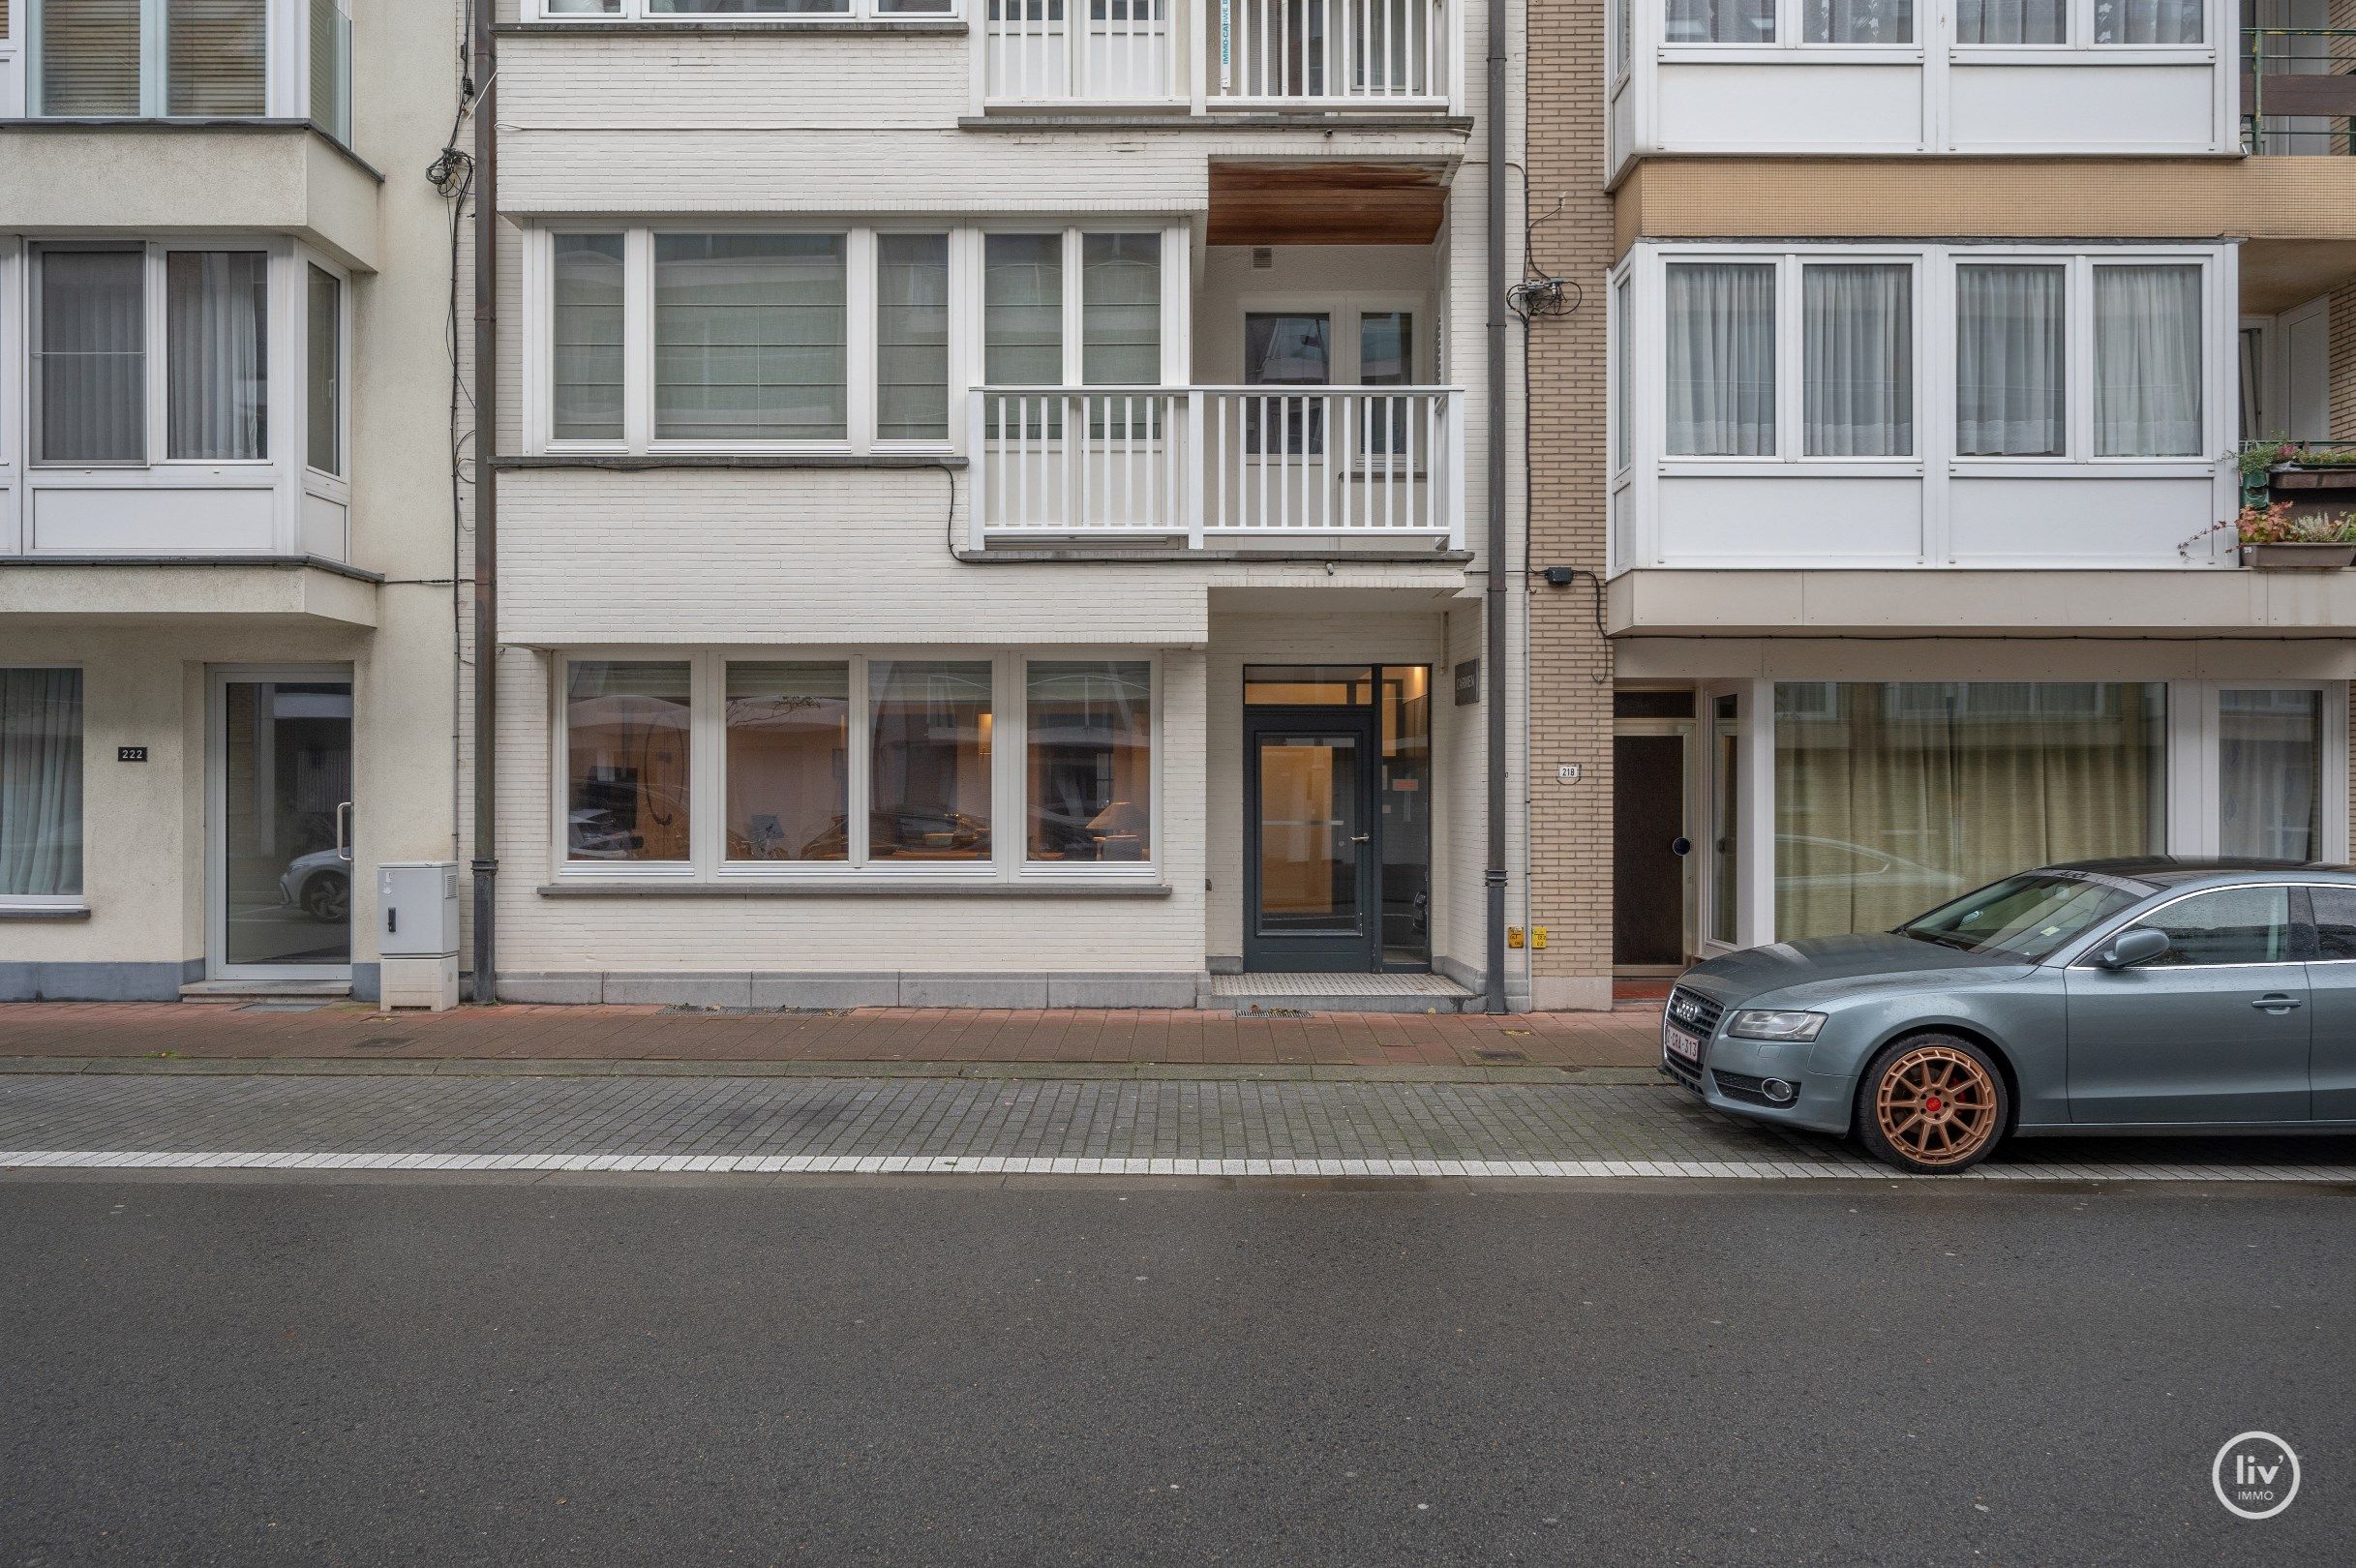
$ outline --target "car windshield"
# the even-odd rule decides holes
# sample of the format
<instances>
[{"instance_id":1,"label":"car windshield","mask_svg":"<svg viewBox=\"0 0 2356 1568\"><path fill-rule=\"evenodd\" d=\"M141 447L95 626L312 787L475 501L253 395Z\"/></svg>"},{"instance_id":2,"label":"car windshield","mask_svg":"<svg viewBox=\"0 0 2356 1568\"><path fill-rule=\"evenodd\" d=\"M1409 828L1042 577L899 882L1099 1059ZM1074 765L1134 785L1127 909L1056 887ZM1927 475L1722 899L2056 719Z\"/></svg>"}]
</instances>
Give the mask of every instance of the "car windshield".
<instances>
[{"instance_id":1,"label":"car windshield","mask_svg":"<svg viewBox=\"0 0 2356 1568\"><path fill-rule=\"evenodd\" d=\"M2149 893L2133 890L2134 885L2067 873L2038 872L2009 877L1950 902L1898 928L1901 935L1967 951L2009 954L2033 962L2043 958L2099 923L2140 902Z\"/></svg>"}]
</instances>

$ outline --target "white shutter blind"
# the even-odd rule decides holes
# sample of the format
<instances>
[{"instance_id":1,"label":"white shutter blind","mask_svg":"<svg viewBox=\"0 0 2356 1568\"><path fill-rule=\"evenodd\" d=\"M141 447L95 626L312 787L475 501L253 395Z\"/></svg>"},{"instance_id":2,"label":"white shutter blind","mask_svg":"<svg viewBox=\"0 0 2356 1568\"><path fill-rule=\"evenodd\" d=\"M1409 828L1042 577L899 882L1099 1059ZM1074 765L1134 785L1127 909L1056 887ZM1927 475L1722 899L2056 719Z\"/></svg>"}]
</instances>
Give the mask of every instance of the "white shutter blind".
<instances>
[{"instance_id":1,"label":"white shutter blind","mask_svg":"<svg viewBox=\"0 0 2356 1568\"><path fill-rule=\"evenodd\" d=\"M257 116L265 112L267 0L169 0L166 15L168 52L166 108L167 114L205 117Z\"/></svg>"},{"instance_id":2,"label":"white shutter blind","mask_svg":"<svg viewBox=\"0 0 2356 1568\"><path fill-rule=\"evenodd\" d=\"M41 113L51 116L132 116L140 113L140 0L46 0L41 15L40 36Z\"/></svg>"}]
</instances>

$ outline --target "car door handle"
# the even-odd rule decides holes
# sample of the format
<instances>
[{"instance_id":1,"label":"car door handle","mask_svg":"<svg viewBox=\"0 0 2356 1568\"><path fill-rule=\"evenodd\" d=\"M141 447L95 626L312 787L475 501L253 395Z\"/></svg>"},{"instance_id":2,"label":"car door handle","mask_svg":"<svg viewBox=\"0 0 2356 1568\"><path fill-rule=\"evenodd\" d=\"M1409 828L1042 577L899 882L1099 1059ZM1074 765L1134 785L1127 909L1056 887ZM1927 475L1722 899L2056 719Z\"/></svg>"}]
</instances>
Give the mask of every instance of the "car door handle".
<instances>
[{"instance_id":1,"label":"car door handle","mask_svg":"<svg viewBox=\"0 0 2356 1568\"><path fill-rule=\"evenodd\" d=\"M2276 994L2253 999L2250 1004L2255 1009L2276 1013L2285 1012L2302 1005L2299 999L2285 995Z\"/></svg>"}]
</instances>

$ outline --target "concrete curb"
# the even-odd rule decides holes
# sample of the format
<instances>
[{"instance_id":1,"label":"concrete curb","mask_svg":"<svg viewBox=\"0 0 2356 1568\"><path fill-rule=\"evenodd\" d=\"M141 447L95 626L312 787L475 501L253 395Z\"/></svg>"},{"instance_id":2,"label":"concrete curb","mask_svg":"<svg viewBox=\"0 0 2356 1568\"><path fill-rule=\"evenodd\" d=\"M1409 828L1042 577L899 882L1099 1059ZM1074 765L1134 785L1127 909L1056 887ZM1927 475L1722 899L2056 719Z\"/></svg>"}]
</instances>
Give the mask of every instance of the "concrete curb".
<instances>
[{"instance_id":1,"label":"concrete curb","mask_svg":"<svg viewBox=\"0 0 2356 1568\"><path fill-rule=\"evenodd\" d=\"M984 1080L1052 1080L1260 1081L1616 1086L1660 1086L1666 1082L1652 1067L1551 1068L1547 1067L1334 1066L1300 1064L1050 1063L966 1063L924 1061L682 1061L598 1059L268 1058L264 1059L0 1057L0 1074L36 1074L550 1077L654 1077L955 1078Z\"/></svg>"}]
</instances>

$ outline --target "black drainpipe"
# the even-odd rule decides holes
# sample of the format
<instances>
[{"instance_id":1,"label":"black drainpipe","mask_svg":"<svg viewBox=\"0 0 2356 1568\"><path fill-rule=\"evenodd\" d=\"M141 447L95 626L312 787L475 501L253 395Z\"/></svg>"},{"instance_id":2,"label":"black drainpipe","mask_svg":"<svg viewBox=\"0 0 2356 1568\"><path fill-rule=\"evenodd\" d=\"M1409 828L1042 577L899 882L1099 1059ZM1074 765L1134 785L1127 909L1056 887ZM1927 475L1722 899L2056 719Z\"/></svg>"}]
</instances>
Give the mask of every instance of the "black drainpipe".
<instances>
[{"instance_id":1,"label":"black drainpipe","mask_svg":"<svg viewBox=\"0 0 2356 1568\"><path fill-rule=\"evenodd\" d=\"M493 0L475 0L471 69L479 90L474 106L473 236L474 307L473 712L472 1001L486 1005L496 1000L496 833L498 619L497 607L497 221L496 73Z\"/></svg>"},{"instance_id":2,"label":"black drainpipe","mask_svg":"<svg viewBox=\"0 0 2356 1568\"><path fill-rule=\"evenodd\" d=\"M1485 108L1487 131L1488 306L1487 582L1485 604L1485 667L1487 863L1486 873L1486 1010L1493 1015L1506 1012L1505 938L1507 873L1506 805L1507 728L1505 666L1507 644L1507 494L1506 404L1507 175L1508 7L1503 0L1491 0L1488 9L1487 93Z\"/></svg>"}]
</instances>

